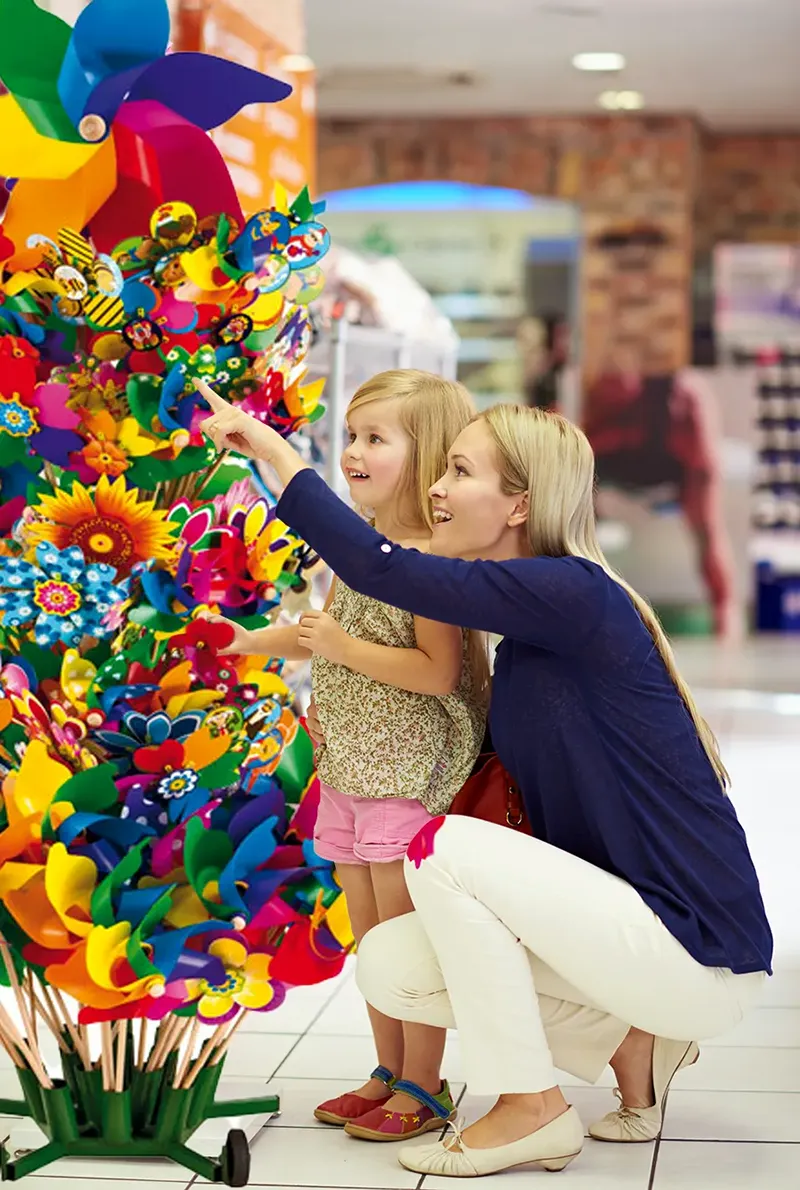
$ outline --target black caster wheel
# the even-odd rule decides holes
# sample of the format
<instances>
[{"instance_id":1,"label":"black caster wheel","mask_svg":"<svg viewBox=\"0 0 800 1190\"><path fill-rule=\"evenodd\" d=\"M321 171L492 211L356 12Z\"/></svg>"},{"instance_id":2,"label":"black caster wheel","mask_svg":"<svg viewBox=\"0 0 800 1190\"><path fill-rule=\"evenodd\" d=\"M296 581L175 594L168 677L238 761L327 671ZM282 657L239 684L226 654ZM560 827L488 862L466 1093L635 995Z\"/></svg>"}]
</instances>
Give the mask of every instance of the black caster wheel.
<instances>
[{"instance_id":1,"label":"black caster wheel","mask_svg":"<svg viewBox=\"0 0 800 1190\"><path fill-rule=\"evenodd\" d=\"M221 1157L221 1170L223 1183L231 1187L246 1187L249 1181L251 1158L248 1142L243 1130L231 1130L228 1135Z\"/></svg>"}]
</instances>

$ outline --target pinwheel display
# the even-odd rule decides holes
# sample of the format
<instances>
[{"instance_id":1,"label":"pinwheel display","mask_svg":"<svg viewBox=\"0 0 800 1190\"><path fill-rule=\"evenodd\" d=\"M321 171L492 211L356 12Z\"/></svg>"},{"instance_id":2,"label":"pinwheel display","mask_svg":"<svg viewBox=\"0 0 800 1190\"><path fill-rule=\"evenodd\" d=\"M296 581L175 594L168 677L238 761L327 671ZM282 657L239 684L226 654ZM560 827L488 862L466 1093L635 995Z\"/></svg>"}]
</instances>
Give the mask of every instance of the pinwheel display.
<instances>
[{"instance_id":1,"label":"pinwheel display","mask_svg":"<svg viewBox=\"0 0 800 1190\"><path fill-rule=\"evenodd\" d=\"M6 1113L32 1115L50 1142L12 1162L0 1147L0 1174L17 1179L64 1155L121 1156L169 1155L208 1179L243 1185L249 1154L233 1132L219 1161L200 1156L184 1143L205 1119L226 1110L213 1099L234 1034L249 1014L274 1011L295 986L320 982L340 972L353 941L339 884L312 846L318 791L312 754L279 658L219 655L232 639L229 627L204 618L215 611L250 629L270 624L286 594L303 595L315 556L277 517L242 460L216 456L197 429L206 409L191 380L200 377L287 436L321 415L321 384L309 382L304 361L312 337L309 304L322 289L321 259L329 245L320 204L276 190L273 207L245 219L223 160L206 133L248 103L280 101L289 89L279 81L207 54L169 54L167 0L91 0L72 29L30 0L0 0L5 36L0 47L0 174L12 180L0 237L0 699L0 978L11 992L0 1004L0 1041L17 1071L24 1099L0 1102ZM273 1097L237 1104L237 1113L275 1110ZM61 1070L45 1060L39 1042L47 1034L58 1049Z\"/></svg>"}]
</instances>

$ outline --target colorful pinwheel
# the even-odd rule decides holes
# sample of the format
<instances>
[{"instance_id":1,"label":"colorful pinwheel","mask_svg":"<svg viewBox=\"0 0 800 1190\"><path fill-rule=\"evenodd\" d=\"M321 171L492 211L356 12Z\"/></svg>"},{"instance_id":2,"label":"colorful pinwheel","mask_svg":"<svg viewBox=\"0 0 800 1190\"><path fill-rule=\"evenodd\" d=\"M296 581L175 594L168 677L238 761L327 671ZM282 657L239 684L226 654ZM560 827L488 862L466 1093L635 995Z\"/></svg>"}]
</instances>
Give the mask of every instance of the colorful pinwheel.
<instances>
[{"instance_id":1,"label":"colorful pinwheel","mask_svg":"<svg viewBox=\"0 0 800 1190\"><path fill-rule=\"evenodd\" d=\"M288 590L302 592L313 557L255 488L249 468L232 458L218 461L197 427L206 410L191 380L202 376L285 435L322 416L321 384L308 380L305 360L312 334L308 304L322 287L320 259L330 244L318 205L304 191L292 201L277 187L272 207L245 219L224 162L207 132L248 104L280 101L288 86L234 63L201 54L170 54L167 0L90 0L72 28L30 0L0 0L4 37L0 46L0 175L12 180L0 234L0 857L0 960L17 1008L0 1010L0 1039L18 1072L26 1107L54 1143L50 1149L1 1161L3 1175L18 1178L60 1153L140 1152L172 1157L214 1181L242 1184L241 1150L214 1163L185 1148L187 1137L209 1112L230 1040L245 1013L276 1010L293 987L335 976L354 942L332 866L315 855L312 841L318 794L311 742L301 727L280 658L219 656L231 637L202 614L220 610L248 628L270 624ZM64 1075L55 1085L38 1049L37 1030L53 1033Z\"/></svg>"}]
</instances>

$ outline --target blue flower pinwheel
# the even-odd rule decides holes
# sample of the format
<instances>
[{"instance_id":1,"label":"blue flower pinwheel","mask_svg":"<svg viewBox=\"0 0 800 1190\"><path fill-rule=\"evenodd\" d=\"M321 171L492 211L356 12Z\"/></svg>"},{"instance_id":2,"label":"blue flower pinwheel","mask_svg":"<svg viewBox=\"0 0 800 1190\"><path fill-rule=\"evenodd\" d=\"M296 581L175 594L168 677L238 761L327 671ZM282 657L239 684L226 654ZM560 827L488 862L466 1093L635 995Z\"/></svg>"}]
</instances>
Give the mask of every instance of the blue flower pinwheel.
<instances>
[{"instance_id":1,"label":"blue flower pinwheel","mask_svg":"<svg viewBox=\"0 0 800 1190\"><path fill-rule=\"evenodd\" d=\"M58 643L74 648L86 636L102 638L112 634L105 624L106 618L116 605L128 597L127 582L115 584L116 570L111 565L87 563L80 548L74 545L61 550L43 542L36 548L35 563L16 557L0 559L0 609L4 626L20 633L29 633L37 645L48 648Z\"/></svg>"},{"instance_id":2,"label":"blue flower pinwheel","mask_svg":"<svg viewBox=\"0 0 800 1190\"><path fill-rule=\"evenodd\" d=\"M146 715L136 711L130 710L124 713L118 730L108 729L96 732L96 737L113 758L131 760L134 752L141 747L159 745L168 740L182 741L199 728L205 717L205 711L189 711L172 718L162 711Z\"/></svg>"}]
</instances>

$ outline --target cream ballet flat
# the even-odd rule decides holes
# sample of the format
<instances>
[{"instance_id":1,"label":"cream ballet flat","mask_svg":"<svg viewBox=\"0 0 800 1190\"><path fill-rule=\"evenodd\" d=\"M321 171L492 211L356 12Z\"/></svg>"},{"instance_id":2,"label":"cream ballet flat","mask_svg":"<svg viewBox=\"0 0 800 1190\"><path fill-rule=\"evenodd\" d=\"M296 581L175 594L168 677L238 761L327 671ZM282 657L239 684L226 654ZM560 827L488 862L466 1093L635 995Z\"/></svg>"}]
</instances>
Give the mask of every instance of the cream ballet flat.
<instances>
[{"instance_id":1,"label":"cream ballet flat","mask_svg":"<svg viewBox=\"0 0 800 1190\"><path fill-rule=\"evenodd\" d=\"M399 1152L399 1161L404 1168L417 1173L448 1177L480 1177L527 1165L536 1166L551 1172L562 1171L582 1151L584 1137L583 1128L576 1110L571 1106L565 1113L533 1134L513 1143L489 1149L471 1149L465 1145L462 1136L465 1120L449 1125L455 1135L437 1143L420 1146L405 1146ZM460 1144L460 1150L449 1145Z\"/></svg>"},{"instance_id":2,"label":"cream ballet flat","mask_svg":"<svg viewBox=\"0 0 800 1190\"><path fill-rule=\"evenodd\" d=\"M614 1092L620 1101L621 1107L589 1127L589 1135L598 1141L624 1143L643 1143L655 1140L661 1133L665 1103L670 1086L678 1071L693 1064L698 1060L700 1051L696 1043L678 1042L656 1037L654 1042L653 1059L653 1082L655 1093L655 1105L648 1108L634 1108L625 1106L618 1088Z\"/></svg>"}]
</instances>

